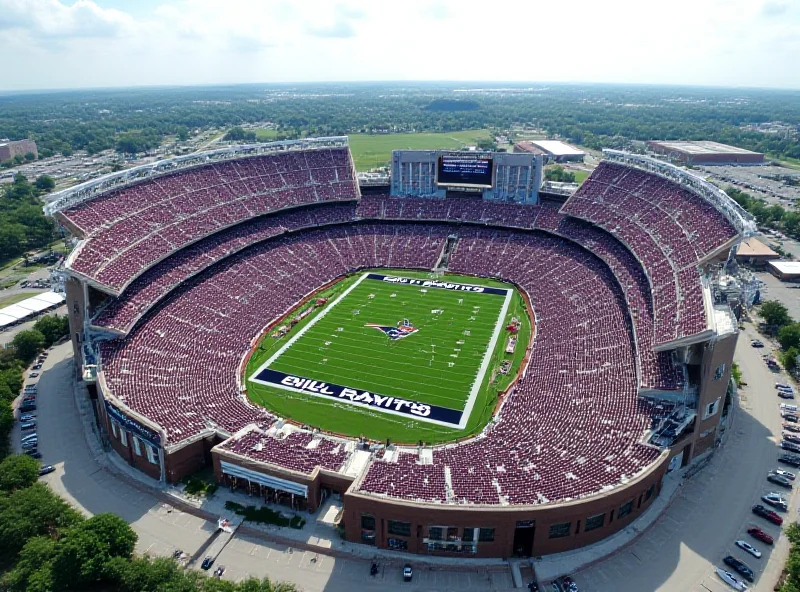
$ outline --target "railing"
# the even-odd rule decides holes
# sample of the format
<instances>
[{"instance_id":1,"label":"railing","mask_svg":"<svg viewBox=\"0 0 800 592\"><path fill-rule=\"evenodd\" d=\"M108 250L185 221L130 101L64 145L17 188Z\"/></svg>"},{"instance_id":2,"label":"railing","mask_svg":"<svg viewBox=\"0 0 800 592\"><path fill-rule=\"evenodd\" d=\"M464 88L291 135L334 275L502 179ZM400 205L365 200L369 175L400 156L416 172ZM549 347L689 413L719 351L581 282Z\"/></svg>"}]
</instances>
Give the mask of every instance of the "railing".
<instances>
[{"instance_id":1,"label":"railing","mask_svg":"<svg viewBox=\"0 0 800 592\"><path fill-rule=\"evenodd\" d=\"M348 146L348 138L343 136L324 138L314 138L246 145L238 145L210 151L194 153L157 161L103 176L53 194L54 199L43 207L45 214L50 215L91 199L110 190L124 187L141 180L212 163L232 160L246 156L274 154L297 150L321 149Z\"/></svg>"},{"instance_id":2,"label":"railing","mask_svg":"<svg viewBox=\"0 0 800 592\"><path fill-rule=\"evenodd\" d=\"M680 184L718 209L744 237L748 237L756 232L756 224L754 218L717 186L690 172L673 165L646 156L638 155L610 149L603 149L604 158L609 161L642 169L659 175Z\"/></svg>"}]
</instances>

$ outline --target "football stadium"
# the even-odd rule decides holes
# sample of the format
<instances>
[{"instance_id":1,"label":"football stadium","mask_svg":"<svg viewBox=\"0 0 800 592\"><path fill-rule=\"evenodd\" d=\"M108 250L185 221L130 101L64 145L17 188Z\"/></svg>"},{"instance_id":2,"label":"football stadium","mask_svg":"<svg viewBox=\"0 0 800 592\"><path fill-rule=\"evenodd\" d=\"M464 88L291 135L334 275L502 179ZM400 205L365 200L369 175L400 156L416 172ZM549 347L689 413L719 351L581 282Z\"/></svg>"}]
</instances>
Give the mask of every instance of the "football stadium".
<instances>
[{"instance_id":1,"label":"football stadium","mask_svg":"<svg viewBox=\"0 0 800 592\"><path fill-rule=\"evenodd\" d=\"M399 151L393 155L390 191L362 196L346 136L237 146L164 160L111 174L60 192L45 210L81 240L66 262L66 294L77 367L108 445L128 464L165 484L211 469L219 484L265 502L314 514L333 499L342 506L336 521L347 541L412 553L475 557L536 556L578 548L599 541L630 524L660 495L663 475L709 452L718 442L737 335L737 298L725 269L733 251L755 228L751 217L717 188L688 171L646 157L610 150L574 196L562 197L541 193L542 163L540 155L477 152Z\"/></svg>"}]
</instances>

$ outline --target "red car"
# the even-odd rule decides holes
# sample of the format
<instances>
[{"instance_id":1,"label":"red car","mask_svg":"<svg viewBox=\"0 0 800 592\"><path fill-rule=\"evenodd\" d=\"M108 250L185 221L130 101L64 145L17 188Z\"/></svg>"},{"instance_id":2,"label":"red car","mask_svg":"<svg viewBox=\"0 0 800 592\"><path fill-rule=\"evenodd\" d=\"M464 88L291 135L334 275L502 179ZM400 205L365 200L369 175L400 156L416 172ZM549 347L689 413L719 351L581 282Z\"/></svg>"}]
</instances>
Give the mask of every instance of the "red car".
<instances>
[{"instance_id":1,"label":"red car","mask_svg":"<svg viewBox=\"0 0 800 592\"><path fill-rule=\"evenodd\" d=\"M757 527L752 527L747 530L748 534L760 541L768 545L772 545L774 541L773 537L761 529Z\"/></svg>"},{"instance_id":2,"label":"red car","mask_svg":"<svg viewBox=\"0 0 800 592\"><path fill-rule=\"evenodd\" d=\"M775 512L766 508L761 504L753 506L752 511L755 514L773 523L781 526L783 521L782 517Z\"/></svg>"}]
</instances>

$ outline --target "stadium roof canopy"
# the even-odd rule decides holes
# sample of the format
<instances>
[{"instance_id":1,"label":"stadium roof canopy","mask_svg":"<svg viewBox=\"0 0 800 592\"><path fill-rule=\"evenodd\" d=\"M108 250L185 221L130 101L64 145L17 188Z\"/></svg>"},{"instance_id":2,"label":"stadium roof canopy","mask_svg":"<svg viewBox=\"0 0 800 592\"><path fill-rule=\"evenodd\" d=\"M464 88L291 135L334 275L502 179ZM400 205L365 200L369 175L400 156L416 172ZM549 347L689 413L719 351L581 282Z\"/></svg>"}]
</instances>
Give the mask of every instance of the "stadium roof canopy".
<instances>
[{"instance_id":1,"label":"stadium roof canopy","mask_svg":"<svg viewBox=\"0 0 800 592\"><path fill-rule=\"evenodd\" d=\"M546 152L555 156L572 156L585 155L585 152L563 142L555 140L534 140L530 143Z\"/></svg>"},{"instance_id":2,"label":"stadium roof canopy","mask_svg":"<svg viewBox=\"0 0 800 592\"><path fill-rule=\"evenodd\" d=\"M773 250L761 241L754 237L749 238L738 245L736 255L742 257L780 258L780 256L777 252Z\"/></svg>"},{"instance_id":3,"label":"stadium roof canopy","mask_svg":"<svg viewBox=\"0 0 800 592\"><path fill-rule=\"evenodd\" d=\"M63 295L52 292L45 292L1 309L0 310L0 327L11 325L25 318L64 302L65 298Z\"/></svg>"},{"instance_id":4,"label":"stadium roof canopy","mask_svg":"<svg viewBox=\"0 0 800 592\"><path fill-rule=\"evenodd\" d=\"M751 155L761 154L752 151L711 141L654 141L653 143L661 146L666 149L693 155L714 154L753 154Z\"/></svg>"}]
</instances>

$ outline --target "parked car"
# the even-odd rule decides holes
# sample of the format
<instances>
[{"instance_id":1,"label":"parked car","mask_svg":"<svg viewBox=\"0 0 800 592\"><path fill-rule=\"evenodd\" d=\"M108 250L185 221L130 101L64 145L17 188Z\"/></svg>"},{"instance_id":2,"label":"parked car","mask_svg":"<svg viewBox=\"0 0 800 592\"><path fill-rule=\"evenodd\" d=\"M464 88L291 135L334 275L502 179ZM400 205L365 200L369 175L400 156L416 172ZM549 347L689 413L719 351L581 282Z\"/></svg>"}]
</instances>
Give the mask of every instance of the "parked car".
<instances>
[{"instance_id":1,"label":"parked car","mask_svg":"<svg viewBox=\"0 0 800 592\"><path fill-rule=\"evenodd\" d=\"M800 444L791 441L785 440L781 440L781 447L782 449L800 453Z\"/></svg>"},{"instance_id":2,"label":"parked car","mask_svg":"<svg viewBox=\"0 0 800 592\"><path fill-rule=\"evenodd\" d=\"M767 480L775 484L788 488L792 488L792 482L788 479L777 474L771 473L767 475Z\"/></svg>"},{"instance_id":3,"label":"parked car","mask_svg":"<svg viewBox=\"0 0 800 592\"><path fill-rule=\"evenodd\" d=\"M39 373L37 372L32 372L29 374L29 378L37 378L39 375Z\"/></svg>"},{"instance_id":4,"label":"parked car","mask_svg":"<svg viewBox=\"0 0 800 592\"><path fill-rule=\"evenodd\" d=\"M776 492L771 492L761 496L761 500L770 505L783 511L788 511L788 503L785 498Z\"/></svg>"},{"instance_id":5,"label":"parked car","mask_svg":"<svg viewBox=\"0 0 800 592\"><path fill-rule=\"evenodd\" d=\"M38 438L37 433L33 433L22 436L21 441L25 441L34 440Z\"/></svg>"},{"instance_id":6,"label":"parked car","mask_svg":"<svg viewBox=\"0 0 800 592\"><path fill-rule=\"evenodd\" d=\"M795 474L789 471L784 470L779 468L778 468L773 471L773 473L783 477L790 480L794 480L795 478Z\"/></svg>"},{"instance_id":7,"label":"parked car","mask_svg":"<svg viewBox=\"0 0 800 592\"><path fill-rule=\"evenodd\" d=\"M796 424L787 423L783 423L782 425L782 429L788 431L794 432L796 433L800 433L800 426L794 425Z\"/></svg>"},{"instance_id":8,"label":"parked car","mask_svg":"<svg viewBox=\"0 0 800 592\"><path fill-rule=\"evenodd\" d=\"M786 412L782 411L781 414L782 417L785 421L793 423L799 423L800 421L800 416L797 415L789 412Z\"/></svg>"},{"instance_id":9,"label":"parked car","mask_svg":"<svg viewBox=\"0 0 800 592\"><path fill-rule=\"evenodd\" d=\"M203 560L201 564L201 569L206 570L210 569L214 562L214 558L210 556L206 556Z\"/></svg>"},{"instance_id":10,"label":"parked car","mask_svg":"<svg viewBox=\"0 0 800 592\"><path fill-rule=\"evenodd\" d=\"M403 568L403 581L408 582L412 581L413 573L412 568L410 564L405 564Z\"/></svg>"},{"instance_id":11,"label":"parked car","mask_svg":"<svg viewBox=\"0 0 800 592\"><path fill-rule=\"evenodd\" d=\"M41 459L42 457L41 453L38 452L38 449L34 448L33 449L29 449L24 451L24 453L36 459Z\"/></svg>"},{"instance_id":12,"label":"parked car","mask_svg":"<svg viewBox=\"0 0 800 592\"><path fill-rule=\"evenodd\" d=\"M571 577L567 576L563 576L554 581L552 585L554 591L559 592L579 592L578 586Z\"/></svg>"},{"instance_id":13,"label":"parked car","mask_svg":"<svg viewBox=\"0 0 800 592\"><path fill-rule=\"evenodd\" d=\"M738 547L753 556L757 558L761 558L762 554L759 550L750 544L743 540L737 540L735 543Z\"/></svg>"},{"instance_id":14,"label":"parked car","mask_svg":"<svg viewBox=\"0 0 800 592\"><path fill-rule=\"evenodd\" d=\"M43 466L42 466L39 472L39 476L43 476L53 472L55 471L55 467L51 465L45 465Z\"/></svg>"},{"instance_id":15,"label":"parked car","mask_svg":"<svg viewBox=\"0 0 800 592\"><path fill-rule=\"evenodd\" d=\"M744 592L748 590L748 586L743 582L739 580L736 576L729 572L720 568L716 568L716 572L720 579L722 580L730 586L735 590L740 592Z\"/></svg>"},{"instance_id":16,"label":"parked car","mask_svg":"<svg viewBox=\"0 0 800 592\"><path fill-rule=\"evenodd\" d=\"M779 390L777 394L780 398L785 399L794 399L794 393L789 391Z\"/></svg>"},{"instance_id":17,"label":"parked car","mask_svg":"<svg viewBox=\"0 0 800 592\"><path fill-rule=\"evenodd\" d=\"M757 515L773 523L778 525L782 525L783 521L782 517L773 511L768 509L762 505L758 504L752 507L752 512Z\"/></svg>"},{"instance_id":18,"label":"parked car","mask_svg":"<svg viewBox=\"0 0 800 592\"><path fill-rule=\"evenodd\" d=\"M774 541L773 537L758 527L750 527L747 531L748 534L754 538L768 545L773 545Z\"/></svg>"},{"instance_id":19,"label":"parked car","mask_svg":"<svg viewBox=\"0 0 800 592\"><path fill-rule=\"evenodd\" d=\"M28 413L29 414L22 414L19 419L23 422L28 421L35 421L37 415Z\"/></svg>"},{"instance_id":20,"label":"parked car","mask_svg":"<svg viewBox=\"0 0 800 592\"><path fill-rule=\"evenodd\" d=\"M790 385L786 383L776 383L775 386L776 389L783 388L787 389L791 389L792 388L791 385Z\"/></svg>"},{"instance_id":21,"label":"parked car","mask_svg":"<svg viewBox=\"0 0 800 592\"><path fill-rule=\"evenodd\" d=\"M40 362L38 362L32 366L32 370L40 370L42 367L42 363Z\"/></svg>"},{"instance_id":22,"label":"parked car","mask_svg":"<svg viewBox=\"0 0 800 592\"><path fill-rule=\"evenodd\" d=\"M752 340L751 342L751 346L755 348L763 348L764 346L763 342L762 342L759 340Z\"/></svg>"},{"instance_id":23,"label":"parked car","mask_svg":"<svg viewBox=\"0 0 800 592\"><path fill-rule=\"evenodd\" d=\"M27 412L36 411L37 408L35 403L25 403L19 407L20 412Z\"/></svg>"},{"instance_id":24,"label":"parked car","mask_svg":"<svg viewBox=\"0 0 800 592\"><path fill-rule=\"evenodd\" d=\"M37 448L38 446L38 440L29 440L31 441L26 441L21 444L22 448L25 449L30 449Z\"/></svg>"},{"instance_id":25,"label":"parked car","mask_svg":"<svg viewBox=\"0 0 800 592\"><path fill-rule=\"evenodd\" d=\"M36 422L34 421L27 421L29 422L25 422L21 423L20 427L22 431L32 430L36 428Z\"/></svg>"},{"instance_id":26,"label":"parked car","mask_svg":"<svg viewBox=\"0 0 800 592\"><path fill-rule=\"evenodd\" d=\"M754 580L754 573L752 569L740 560L731 555L724 557L723 562L737 572L745 579L751 582Z\"/></svg>"}]
</instances>

